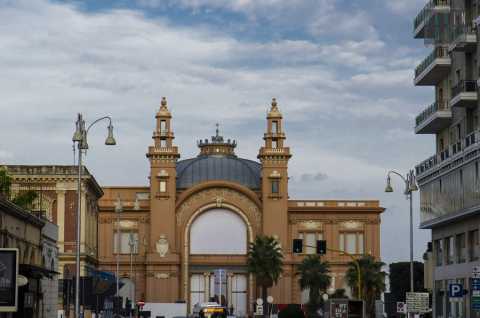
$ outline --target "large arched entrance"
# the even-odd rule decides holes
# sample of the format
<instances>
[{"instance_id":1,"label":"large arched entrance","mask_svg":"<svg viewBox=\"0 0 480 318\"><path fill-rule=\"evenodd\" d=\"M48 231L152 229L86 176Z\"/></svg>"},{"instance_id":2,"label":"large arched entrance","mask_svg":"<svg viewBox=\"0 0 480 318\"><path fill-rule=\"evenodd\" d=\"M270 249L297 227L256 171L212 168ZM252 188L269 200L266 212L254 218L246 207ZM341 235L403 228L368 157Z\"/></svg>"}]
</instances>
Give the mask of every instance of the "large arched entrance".
<instances>
[{"instance_id":1,"label":"large arched entrance","mask_svg":"<svg viewBox=\"0 0 480 318\"><path fill-rule=\"evenodd\" d=\"M252 230L247 217L239 210L224 203L222 207L214 206L205 207L193 215L186 229L186 240L188 244L188 276L189 291L188 296L191 309L197 303L215 301L227 306L238 317L246 316L248 311L249 280L251 280L245 265L248 245L253 239Z\"/></svg>"}]
</instances>

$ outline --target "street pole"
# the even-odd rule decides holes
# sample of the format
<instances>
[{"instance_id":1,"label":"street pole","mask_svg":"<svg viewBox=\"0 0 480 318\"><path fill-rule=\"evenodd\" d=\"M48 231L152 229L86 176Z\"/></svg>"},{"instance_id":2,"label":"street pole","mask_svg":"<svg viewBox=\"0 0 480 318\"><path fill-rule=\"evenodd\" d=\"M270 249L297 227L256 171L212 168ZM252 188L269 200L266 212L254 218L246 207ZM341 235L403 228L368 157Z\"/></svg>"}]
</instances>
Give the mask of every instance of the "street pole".
<instances>
[{"instance_id":1,"label":"street pole","mask_svg":"<svg viewBox=\"0 0 480 318\"><path fill-rule=\"evenodd\" d=\"M390 174L394 174L400 177L405 183L405 189L404 194L408 196L409 201L410 213L410 275L410 292L414 293L414 275L413 244L413 192L418 190L416 183L414 171L410 170L406 178L399 173L393 170L390 170L387 175L387 184L384 192L393 192L393 189L391 185L391 181ZM414 315L411 313L407 313L408 318L409 317Z\"/></svg>"},{"instance_id":2,"label":"street pole","mask_svg":"<svg viewBox=\"0 0 480 318\"><path fill-rule=\"evenodd\" d=\"M89 131L92 126L100 121L105 119L109 121L108 130L108 135L105 141L105 145L115 145L116 143L115 139L113 136L113 129L111 117L107 116L102 117L96 120L85 129L85 122L81 113L77 114L76 129L72 139L74 148L77 142L78 150L78 163L77 198L76 232L75 271L76 281L75 290L75 317L79 318L82 316L80 308L80 267L81 239L81 202L82 198L81 194L82 176L83 169L82 162L82 157L83 151L88 149L87 136Z\"/></svg>"},{"instance_id":3,"label":"street pole","mask_svg":"<svg viewBox=\"0 0 480 318\"><path fill-rule=\"evenodd\" d=\"M411 190L409 194L410 204L410 291L414 293L414 271L413 248L414 250L413 243L413 205L412 198L412 194Z\"/></svg>"},{"instance_id":4,"label":"street pole","mask_svg":"<svg viewBox=\"0 0 480 318\"><path fill-rule=\"evenodd\" d=\"M120 228L120 213L122 210L122 204L119 196L117 199L116 213L117 217L117 238L116 243L117 247L116 252L116 296L119 297L119 278L120 258L121 245Z\"/></svg>"},{"instance_id":5,"label":"street pole","mask_svg":"<svg viewBox=\"0 0 480 318\"><path fill-rule=\"evenodd\" d=\"M78 169L77 202L76 235L76 253L75 258L76 262L75 281L76 282L75 289L75 317L79 318L81 314L80 311L80 250L81 246L80 242L81 236L81 190L82 168L82 152L83 150L80 143L78 143ZM82 115L79 115L80 120Z\"/></svg>"}]
</instances>

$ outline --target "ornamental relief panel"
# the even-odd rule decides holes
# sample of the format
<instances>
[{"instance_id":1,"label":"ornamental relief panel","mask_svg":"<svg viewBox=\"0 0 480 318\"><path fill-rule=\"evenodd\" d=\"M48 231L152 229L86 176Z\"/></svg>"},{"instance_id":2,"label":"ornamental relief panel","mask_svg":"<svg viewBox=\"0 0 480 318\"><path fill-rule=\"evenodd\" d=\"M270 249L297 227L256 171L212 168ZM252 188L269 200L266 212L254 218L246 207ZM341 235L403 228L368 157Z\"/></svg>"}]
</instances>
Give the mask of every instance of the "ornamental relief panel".
<instances>
[{"instance_id":1,"label":"ornamental relief panel","mask_svg":"<svg viewBox=\"0 0 480 318\"><path fill-rule=\"evenodd\" d=\"M218 208L222 207L224 203L229 203L241 209L258 229L261 229L262 219L262 215L260 210L254 202L244 194L237 191L226 188L213 188L201 191L187 198L178 208L176 214L176 221L178 226L181 226L188 218L190 214L204 205L214 203Z\"/></svg>"}]
</instances>

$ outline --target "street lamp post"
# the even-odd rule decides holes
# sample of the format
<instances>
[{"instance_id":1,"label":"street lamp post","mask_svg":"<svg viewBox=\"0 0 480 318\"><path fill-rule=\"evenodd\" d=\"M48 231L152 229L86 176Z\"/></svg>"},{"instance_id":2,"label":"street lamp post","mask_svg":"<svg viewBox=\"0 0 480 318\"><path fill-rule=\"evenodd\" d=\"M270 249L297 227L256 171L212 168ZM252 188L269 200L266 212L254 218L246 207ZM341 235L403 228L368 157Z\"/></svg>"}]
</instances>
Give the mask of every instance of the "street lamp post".
<instances>
[{"instance_id":1,"label":"street lamp post","mask_svg":"<svg viewBox=\"0 0 480 318\"><path fill-rule=\"evenodd\" d=\"M405 183L405 187L404 194L408 196L410 205L410 291L414 293L414 277L413 254L413 210L412 195L414 191L418 191L418 188L416 182L414 171L410 170L406 177L403 176L399 173L393 170L388 172L387 177L387 184L384 192L390 193L394 191L391 185L391 174L394 174L400 177Z\"/></svg>"},{"instance_id":2,"label":"street lamp post","mask_svg":"<svg viewBox=\"0 0 480 318\"><path fill-rule=\"evenodd\" d=\"M138 243L138 240L135 240L133 235L131 232L129 237L130 257L130 279L133 286L132 298L131 300L132 304L132 308L135 308L135 304L136 284L136 280L134 276L133 275L133 256L134 250ZM132 311L130 311L130 318L132 317Z\"/></svg>"},{"instance_id":3,"label":"street lamp post","mask_svg":"<svg viewBox=\"0 0 480 318\"><path fill-rule=\"evenodd\" d=\"M113 129L111 117L107 116L99 118L93 122L86 129L85 127L86 123L82 115L79 112L76 123L76 129L72 139L73 143L77 143L78 151L78 163L77 161L78 169L77 192L77 204L76 227L76 255L75 259L76 265L76 270L75 277L76 275L75 296L75 317L80 318L80 295L79 291L80 283L80 253L81 246L80 242L81 236L81 183L83 167L82 164L82 155L88 148L87 136L91 127L102 120L109 120L108 130L108 134L104 144L109 145L115 145L116 143L115 139L113 136Z\"/></svg>"},{"instance_id":4,"label":"street lamp post","mask_svg":"<svg viewBox=\"0 0 480 318\"><path fill-rule=\"evenodd\" d=\"M119 297L119 272L120 264L121 242L120 221L120 215L123 211L123 206L121 201L120 196L118 196L115 208L117 219L116 223L117 223L116 229L117 235L115 245L116 243L116 293L116 297Z\"/></svg>"}]
</instances>

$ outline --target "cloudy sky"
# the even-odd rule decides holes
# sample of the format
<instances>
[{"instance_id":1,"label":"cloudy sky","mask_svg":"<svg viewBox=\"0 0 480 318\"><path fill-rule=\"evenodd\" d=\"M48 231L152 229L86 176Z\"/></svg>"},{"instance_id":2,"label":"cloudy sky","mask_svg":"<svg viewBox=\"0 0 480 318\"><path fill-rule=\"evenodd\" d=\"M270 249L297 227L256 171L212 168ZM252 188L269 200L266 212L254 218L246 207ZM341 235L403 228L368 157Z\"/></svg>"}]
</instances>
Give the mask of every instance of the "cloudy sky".
<instances>
[{"instance_id":1,"label":"cloudy sky","mask_svg":"<svg viewBox=\"0 0 480 318\"><path fill-rule=\"evenodd\" d=\"M434 153L433 137L413 135L414 117L433 101L433 88L413 88L413 69L429 52L421 40L412 40L412 22L425 0L384 1L378 0L96 0L89 1L0 0L0 111L2 122L0 129L0 162L12 164L71 164L73 160L71 138L77 112L82 112L89 122L105 114L113 116L119 146L108 148L102 145L106 129L99 124L90 135L87 165L102 185L143 185L147 184L148 164L145 153L151 141L155 112L162 96L166 96L174 117L175 140L185 159L197 154L196 139L212 136L217 120L225 137L237 139L239 156L255 159L262 142L266 111L272 97L276 97L284 116L289 145L294 155L290 163L290 197L306 199L379 199L387 210L383 216L382 252L385 262L408 259L408 202L402 194L400 181L395 181L397 193L383 194L386 173L390 168L404 172ZM417 230L415 255L421 258L429 233ZM417 193L415 199L415 223L419 221Z\"/></svg>"}]
</instances>

